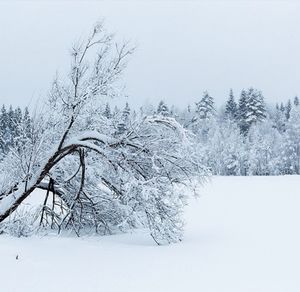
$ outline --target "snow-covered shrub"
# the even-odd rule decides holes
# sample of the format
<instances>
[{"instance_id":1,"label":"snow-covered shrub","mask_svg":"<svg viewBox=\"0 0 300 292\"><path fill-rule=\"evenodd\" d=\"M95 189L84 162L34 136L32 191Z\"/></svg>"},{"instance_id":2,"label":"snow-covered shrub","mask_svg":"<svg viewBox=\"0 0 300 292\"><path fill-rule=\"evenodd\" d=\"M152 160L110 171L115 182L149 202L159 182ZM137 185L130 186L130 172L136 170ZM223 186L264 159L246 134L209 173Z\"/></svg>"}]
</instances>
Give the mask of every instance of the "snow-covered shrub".
<instances>
[{"instance_id":1,"label":"snow-covered shrub","mask_svg":"<svg viewBox=\"0 0 300 292\"><path fill-rule=\"evenodd\" d=\"M20 210L22 211L17 211L15 212L9 217L4 221L0 223L0 234L7 234L16 237L26 237L30 236L36 232L38 228L38 226L37 221L40 214L39 210L32 211L26 210Z\"/></svg>"}]
</instances>

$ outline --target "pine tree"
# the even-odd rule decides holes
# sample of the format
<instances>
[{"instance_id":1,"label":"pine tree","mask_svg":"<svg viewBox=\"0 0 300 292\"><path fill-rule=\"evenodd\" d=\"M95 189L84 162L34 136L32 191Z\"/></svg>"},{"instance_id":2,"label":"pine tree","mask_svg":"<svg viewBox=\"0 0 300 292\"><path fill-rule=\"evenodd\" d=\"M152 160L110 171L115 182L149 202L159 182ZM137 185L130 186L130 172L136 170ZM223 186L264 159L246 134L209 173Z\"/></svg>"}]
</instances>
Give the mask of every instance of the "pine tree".
<instances>
[{"instance_id":1,"label":"pine tree","mask_svg":"<svg viewBox=\"0 0 300 292\"><path fill-rule=\"evenodd\" d=\"M6 109L4 105L3 105L1 109L0 120L0 132L1 136L0 143L0 147L2 155L8 153L10 148L15 144L19 137L24 134L21 129L20 126L22 122L22 111L20 107L15 108L14 110L12 106L10 106L8 112Z\"/></svg>"},{"instance_id":2,"label":"pine tree","mask_svg":"<svg viewBox=\"0 0 300 292\"><path fill-rule=\"evenodd\" d=\"M263 97L261 92L253 88L249 88L247 92L247 97L246 108L247 106L246 120L249 125L249 127L253 124L263 121L266 117L266 111Z\"/></svg>"},{"instance_id":3,"label":"pine tree","mask_svg":"<svg viewBox=\"0 0 300 292\"><path fill-rule=\"evenodd\" d=\"M249 129L248 124L246 121L247 115L247 95L245 90L243 89L240 96L238 107L238 117L237 117L240 130L241 134L246 135Z\"/></svg>"},{"instance_id":4,"label":"pine tree","mask_svg":"<svg viewBox=\"0 0 300 292\"><path fill-rule=\"evenodd\" d=\"M1 153L0 157L7 152L7 140L8 124L8 120L7 111L5 105L2 105L0 117L0 141Z\"/></svg>"},{"instance_id":5,"label":"pine tree","mask_svg":"<svg viewBox=\"0 0 300 292\"><path fill-rule=\"evenodd\" d=\"M295 102L293 102L295 106L298 106L299 104L299 100L298 96L295 96L294 101Z\"/></svg>"},{"instance_id":6,"label":"pine tree","mask_svg":"<svg viewBox=\"0 0 300 292\"><path fill-rule=\"evenodd\" d=\"M289 99L285 108L285 116L288 121L290 119L290 115L292 107L291 100Z\"/></svg>"},{"instance_id":7,"label":"pine tree","mask_svg":"<svg viewBox=\"0 0 300 292\"><path fill-rule=\"evenodd\" d=\"M197 103L196 104L196 112L198 116L198 118L203 119L209 119L215 115L215 111L213 98L211 97L207 91L205 91L201 100Z\"/></svg>"},{"instance_id":8,"label":"pine tree","mask_svg":"<svg viewBox=\"0 0 300 292\"><path fill-rule=\"evenodd\" d=\"M22 118L22 122L24 126L25 130L25 136L29 138L30 139L32 138L33 124L32 117L31 119L28 107L25 107L24 113Z\"/></svg>"},{"instance_id":9,"label":"pine tree","mask_svg":"<svg viewBox=\"0 0 300 292\"><path fill-rule=\"evenodd\" d=\"M16 129L15 116L14 110L13 109L11 104L7 113L7 126L5 136L7 152L10 149L13 144L13 142L15 134Z\"/></svg>"},{"instance_id":10,"label":"pine tree","mask_svg":"<svg viewBox=\"0 0 300 292\"><path fill-rule=\"evenodd\" d=\"M126 102L125 108L123 110L121 114L121 116L119 122L117 126L117 134L119 134L120 135L125 133L128 128L129 124L129 120L131 111L128 103Z\"/></svg>"},{"instance_id":11,"label":"pine tree","mask_svg":"<svg viewBox=\"0 0 300 292\"><path fill-rule=\"evenodd\" d=\"M123 115L125 115L127 119L130 115L131 111L131 110L128 103L126 101L126 103L125 107L123 111Z\"/></svg>"},{"instance_id":12,"label":"pine tree","mask_svg":"<svg viewBox=\"0 0 300 292\"><path fill-rule=\"evenodd\" d=\"M21 131L20 127L19 127L22 122L22 115L23 115L22 111L20 107L18 107L14 110L13 123L13 132L12 130L13 140L14 140L20 136L21 136L20 130Z\"/></svg>"},{"instance_id":13,"label":"pine tree","mask_svg":"<svg viewBox=\"0 0 300 292\"><path fill-rule=\"evenodd\" d=\"M236 120L238 115L237 108L237 103L235 101L232 89L230 91L229 98L226 104L225 112L225 116L230 119L232 120Z\"/></svg>"},{"instance_id":14,"label":"pine tree","mask_svg":"<svg viewBox=\"0 0 300 292\"><path fill-rule=\"evenodd\" d=\"M285 114L280 108L278 104L276 105L275 111L273 115L273 127L277 129L279 133L281 133L285 132L286 128L286 119Z\"/></svg>"},{"instance_id":15,"label":"pine tree","mask_svg":"<svg viewBox=\"0 0 300 292\"><path fill-rule=\"evenodd\" d=\"M164 116L168 116L170 115L168 107L163 101L160 101L157 109L157 114L160 115Z\"/></svg>"},{"instance_id":16,"label":"pine tree","mask_svg":"<svg viewBox=\"0 0 300 292\"><path fill-rule=\"evenodd\" d=\"M112 117L111 111L109 103L106 103L104 113L103 113L106 118L109 119Z\"/></svg>"}]
</instances>

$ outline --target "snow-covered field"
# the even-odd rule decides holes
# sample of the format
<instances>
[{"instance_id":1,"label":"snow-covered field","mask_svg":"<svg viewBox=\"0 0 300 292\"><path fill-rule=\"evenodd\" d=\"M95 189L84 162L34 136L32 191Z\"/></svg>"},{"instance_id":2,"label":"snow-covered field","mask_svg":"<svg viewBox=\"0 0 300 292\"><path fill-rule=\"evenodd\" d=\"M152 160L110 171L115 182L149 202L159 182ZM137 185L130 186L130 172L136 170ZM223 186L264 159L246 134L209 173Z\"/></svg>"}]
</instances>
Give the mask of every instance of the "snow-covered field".
<instances>
[{"instance_id":1,"label":"snow-covered field","mask_svg":"<svg viewBox=\"0 0 300 292\"><path fill-rule=\"evenodd\" d=\"M190 291L245 292L249 291L276 292L300 291L300 176L286 176L284 177L215 177L205 186L199 199L191 201L186 211L186 219L187 223L185 237L183 243L158 248L147 234L142 232L104 237L74 238L49 236L18 239L0 235L0 292L16 291L20 292L51 291L71 292L84 291L88 292L101 291L159 292Z\"/></svg>"}]
</instances>

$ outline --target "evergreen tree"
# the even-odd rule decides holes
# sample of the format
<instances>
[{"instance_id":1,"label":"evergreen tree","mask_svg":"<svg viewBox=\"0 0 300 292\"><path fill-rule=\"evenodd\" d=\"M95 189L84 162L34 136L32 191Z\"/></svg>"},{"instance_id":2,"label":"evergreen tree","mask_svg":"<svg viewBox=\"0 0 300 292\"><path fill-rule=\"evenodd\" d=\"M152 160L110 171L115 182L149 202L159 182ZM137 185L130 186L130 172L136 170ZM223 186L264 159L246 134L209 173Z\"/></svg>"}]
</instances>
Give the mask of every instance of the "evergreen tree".
<instances>
[{"instance_id":1,"label":"evergreen tree","mask_svg":"<svg viewBox=\"0 0 300 292\"><path fill-rule=\"evenodd\" d=\"M14 140L20 136L21 136L21 130L19 126L22 122L22 115L23 115L22 111L20 107L17 107L14 111L13 121L12 123L13 127L12 131L13 139Z\"/></svg>"},{"instance_id":2,"label":"evergreen tree","mask_svg":"<svg viewBox=\"0 0 300 292\"><path fill-rule=\"evenodd\" d=\"M266 118L266 111L263 96L261 92L253 88L249 88L248 90L242 90L240 100L239 98L238 121L241 133L245 135L247 134L249 130L252 125L262 121Z\"/></svg>"},{"instance_id":3,"label":"evergreen tree","mask_svg":"<svg viewBox=\"0 0 300 292\"><path fill-rule=\"evenodd\" d=\"M290 119L290 115L292 107L291 100L289 99L285 108L285 116L288 121Z\"/></svg>"},{"instance_id":4,"label":"evergreen tree","mask_svg":"<svg viewBox=\"0 0 300 292\"><path fill-rule=\"evenodd\" d=\"M29 112L28 107L25 107L24 113L22 118L22 122L24 126L25 136L29 138L30 139L32 138L33 126L33 122Z\"/></svg>"},{"instance_id":5,"label":"evergreen tree","mask_svg":"<svg viewBox=\"0 0 300 292\"><path fill-rule=\"evenodd\" d=\"M168 116L170 115L169 112L168 106L162 101L160 101L157 109L157 114L164 116Z\"/></svg>"},{"instance_id":6,"label":"evergreen tree","mask_svg":"<svg viewBox=\"0 0 300 292\"><path fill-rule=\"evenodd\" d=\"M213 98L211 97L207 91L205 91L201 100L197 103L196 104L196 112L198 116L198 118L203 119L209 119L215 115L215 111Z\"/></svg>"},{"instance_id":7,"label":"evergreen tree","mask_svg":"<svg viewBox=\"0 0 300 292\"><path fill-rule=\"evenodd\" d=\"M117 134L121 135L122 134L123 134L128 130L130 114L131 111L128 103L126 102L125 108L123 110L121 114L119 122L117 126Z\"/></svg>"},{"instance_id":8,"label":"evergreen tree","mask_svg":"<svg viewBox=\"0 0 300 292\"><path fill-rule=\"evenodd\" d=\"M294 101L295 102L293 102L295 106L298 106L299 104L299 100L298 96L295 96Z\"/></svg>"},{"instance_id":9,"label":"evergreen tree","mask_svg":"<svg viewBox=\"0 0 300 292\"><path fill-rule=\"evenodd\" d=\"M126 103L125 107L123 111L123 116L124 114L127 119L130 115L131 111L131 110L128 103L126 101Z\"/></svg>"},{"instance_id":10,"label":"evergreen tree","mask_svg":"<svg viewBox=\"0 0 300 292\"><path fill-rule=\"evenodd\" d=\"M106 118L109 119L112 117L111 111L109 103L106 103L104 113L103 113Z\"/></svg>"},{"instance_id":11,"label":"evergreen tree","mask_svg":"<svg viewBox=\"0 0 300 292\"><path fill-rule=\"evenodd\" d=\"M202 98L196 105L195 113L188 126L197 137L198 142L201 143L206 143L209 138L209 131L214 128L213 124L216 124L215 117L215 111L213 98L205 91Z\"/></svg>"},{"instance_id":12,"label":"evergreen tree","mask_svg":"<svg viewBox=\"0 0 300 292\"><path fill-rule=\"evenodd\" d=\"M266 117L266 111L263 96L261 92L253 88L249 88L247 92L247 96L246 107L247 110L246 115L246 120L249 125L249 127L253 124L263 121Z\"/></svg>"},{"instance_id":13,"label":"evergreen tree","mask_svg":"<svg viewBox=\"0 0 300 292\"><path fill-rule=\"evenodd\" d=\"M16 127L15 114L11 104L7 113L7 125L4 136L5 141L6 145L6 152L10 149L13 144L14 138L16 136L15 131L16 131Z\"/></svg>"},{"instance_id":14,"label":"evergreen tree","mask_svg":"<svg viewBox=\"0 0 300 292\"><path fill-rule=\"evenodd\" d=\"M279 133L281 133L285 132L286 128L286 120L285 113L281 111L280 107L278 106L276 106L274 114L272 115L273 117L273 127L277 129Z\"/></svg>"},{"instance_id":15,"label":"evergreen tree","mask_svg":"<svg viewBox=\"0 0 300 292\"><path fill-rule=\"evenodd\" d=\"M247 115L247 95L245 90L243 89L240 96L239 100L238 109L238 117L237 117L240 130L241 134L246 135L249 129L248 124L246 121Z\"/></svg>"},{"instance_id":16,"label":"evergreen tree","mask_svg":"<svg viewBox=\"0 0 300 292\"><path fill-rule=\"evenodd\" d=\"M225 112L225 116L230 119L232 120L236 120L238 115L237 104L235 101L232 89L230 91L229 98L226 104Z\"/></svg>"},{"instance_id":17,"label":"evergreen tree","mask_svg":"<svg viewBox=\"0 0 300 292\"><path fill-rule=\"evenodd\" d=\"M0 138L1 156L5 153L7 152L7 141L8 123L8 118L7 111L5 105L2 105L0 117Z\"/></svg>"},{"instance_id":18,"label":"evergreen tree","mask_svg":"<svg viewBox=\"0 0 300 292\"><path fill-rule=\"evenodd\" d=\"M22 111L20 107L15 108L14 110L12 106L10 106L8 112L6 109L4 105L3 105L1 109L0 118L0 136L1 134L0 143L0 151L2 154L2 156L8 153L10 149L14 144L15 146L18 139L21 135L24 135L23 131L20 126L22 123Z\"/></svg>"}]
</instances>

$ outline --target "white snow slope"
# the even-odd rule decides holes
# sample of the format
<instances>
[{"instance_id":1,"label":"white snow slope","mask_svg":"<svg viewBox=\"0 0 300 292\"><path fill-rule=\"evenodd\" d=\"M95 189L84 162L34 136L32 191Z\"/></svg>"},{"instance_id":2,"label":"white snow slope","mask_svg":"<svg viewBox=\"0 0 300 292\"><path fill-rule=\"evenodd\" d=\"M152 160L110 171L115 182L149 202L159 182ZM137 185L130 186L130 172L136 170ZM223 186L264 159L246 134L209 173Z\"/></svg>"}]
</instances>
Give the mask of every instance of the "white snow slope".
<instances>
[{"instance_id":1,"label":"white snow slope","mask_svg":"<svg viewBox=\"0 0 300 292\"><path fill-rule=\"evenodd\" d=\"M102 291L158 292L191 291L209 292L213 291L224 292L245 292L249 291L276 292L300 291L300 176L286 176L284 177L216 177L205 186L199 199L191 201L186 211L186 232L184 241L178 244L160 247L156 246L148 235L142 232L103 237L75 238L54 236L23 238L19 239L0 235L0 292L18 291L23 292L47 291L72 292L83 291L87 292Z\"/></svg>"}]
</instances>

